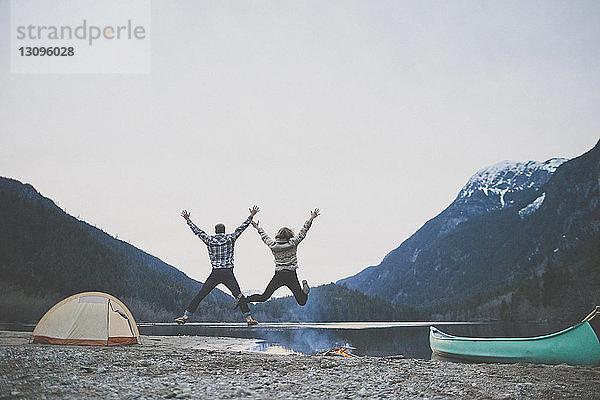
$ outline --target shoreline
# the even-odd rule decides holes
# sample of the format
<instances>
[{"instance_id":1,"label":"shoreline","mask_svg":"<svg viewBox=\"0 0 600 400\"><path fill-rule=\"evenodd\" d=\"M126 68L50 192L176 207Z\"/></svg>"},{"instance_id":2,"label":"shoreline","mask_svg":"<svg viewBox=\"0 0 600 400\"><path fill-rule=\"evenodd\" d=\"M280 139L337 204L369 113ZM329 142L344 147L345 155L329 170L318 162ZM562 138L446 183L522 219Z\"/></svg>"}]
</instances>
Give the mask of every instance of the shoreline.
<instances>
[{"instance_id":1,"label":"shoreline","mask_svg":"<svg viewBox=\"0 0 600 400\"><path fill-rule=\"evenodd\" d=\"M464 364L435 360L406 359L395 357L368 357L346 358L293 354L281 355L248 350L259 341L252 339L192 336L143 336L141 345L110 347L48 345L28 344L30 332L0 332L0 399L39 398L43 399L76 398L140 398L151 399L174 398L232 399L375 398L484 399L540 399L544 398L567 399L595 399L600 391L600 367L551 366L527 364Z\"/></svg>"},{"instance_id":2,"label":"shoreline","mask_svg":"<svg viewBox=\"0 0 600 400\"><path fill-rule=\"evenodd\" d=\"M253 352L252 348L260 345L264 341L260 339L253 339L226 337L190 336L189 335L167 336L140 335L140 343L131 347L145 347L154 348L160 351L167 349L215 350L224 351L242 351ZM0 330L0 348L6 346L21 346L25 345L38 346L48 346L30 343L32 332L22 331L4 331ZM71 348L109 348L111 347L97 346L57 345L49 345L51 346ZM114 348L127 348L131 346L120 346Z\"/></svg>"}]
</instances>

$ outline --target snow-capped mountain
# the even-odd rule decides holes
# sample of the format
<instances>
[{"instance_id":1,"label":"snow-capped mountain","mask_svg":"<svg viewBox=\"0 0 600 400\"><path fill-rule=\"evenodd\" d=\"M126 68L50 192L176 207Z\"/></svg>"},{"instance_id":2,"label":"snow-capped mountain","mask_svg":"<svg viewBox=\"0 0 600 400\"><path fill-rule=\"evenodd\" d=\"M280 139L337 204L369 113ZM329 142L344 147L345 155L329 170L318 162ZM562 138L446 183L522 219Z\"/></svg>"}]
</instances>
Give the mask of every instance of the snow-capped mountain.
<instances>
[{"instance_id":1,"label":"snow-capped mountain","mask_svg":"<svg viewBox=\"0 0 600 400\"><path fill-rule=\"evenodd\" d=\"M435 234L435 238L439 238L449 233L460 224L472 218L497 210L510 207L517 203L529 198L540 190L560 165L568 160L564 158L553 158L544 162L532 161L523 162L505 161L483 168L473 175L459 192L456 198L450 206L424 226L431 225Z\"/></svg>"},{"instance_id":2,"label":"snow-capped mountain","mask_svg":"<svg viewBox=\"0 0 600 400\"><path fill-rule=\"evenodd\" d=\"M531 189L537 189L546 182L559 166L568 160L564 158L553 158L544 162L532 161L525 162L503 161L482 169L472 176L459 193L455 202L466 204L476 199L484 202L487 206L487 211L490 211L510 206L515 203L514 194Z\"/></svg>"},{"instance_id":3,"label":"snow-capped mountain","mask_svg":"<svg viewBox=\"0 0 600 400\"><path fill-rule=\"evenodd\" d=\"M540 207L543 203L545 199L546 194L545 191L542 195L537 198L531 203L519 210L518 213L521 218L525 218L525 217L530 215L539 209Z\"/></svg>"},{"instance_id":4,"label":"snow-capped mountain","mask_svg":"<svg viewBox=\"0 0 600 400\"><path fill-rule=\"evenodd\" d=\"M397 281L399 270L413 277L417 276L421 257L430 250L433 244L451 234L461 225L472 219L497 211L510 208L525 203L526 208L522 206L515 210L515 215L520 210L519 216L523 218L537 209L543 201L543 196L539 189L546 184L558 167L568 160L562 158L553 158L544 162L532 161L521 162L503 161L480 170L472 176L458 194L456 198L445 210L422 226L417 232L407 239L397 248L387 254L379 265L367 268L355 275L336 282L371 296L382 296L382 283L386 287L384 299L400 303L408 302L413 303L409 291L405 286ZM434 272L446 267L440 262L432 267ZM417 280L414 282L415 288L424 283Z\"/></svg>"}]
</instances>

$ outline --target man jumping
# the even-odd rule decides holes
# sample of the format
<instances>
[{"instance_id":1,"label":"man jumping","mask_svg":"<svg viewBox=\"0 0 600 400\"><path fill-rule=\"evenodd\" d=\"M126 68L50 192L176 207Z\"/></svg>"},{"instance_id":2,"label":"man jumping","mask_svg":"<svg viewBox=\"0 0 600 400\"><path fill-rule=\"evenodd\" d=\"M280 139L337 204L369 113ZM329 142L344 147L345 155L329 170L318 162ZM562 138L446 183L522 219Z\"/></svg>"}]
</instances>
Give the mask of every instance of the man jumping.
<instances>
[{"instance_id":1,"label":"man jumping","mask_svg":"<svg viewBox=\"0 0 600 400\"><path fill-rule=\"evenodd\" d=\"M235 305L238 305L243 313L249 326L258 324L258 322L251 317L249 308L245 301L241 301L243 298L239 285L233 273L234 261L234 245L236 240L241 234L250 224L255 214L259 212L258 206L253 206L250 210L250 216L231 234L225 234L225 225L220 223L215 226L215 235L211 236L206 233L196 226L190 219L190 214L187 210L183 210L181 215L186 220L188 225L195 234L207 245L209 256L212 266L212 271L199 292L194 298L185 311L184 315L174 320L179 324L185 324L193 312L195 312L200 302L219 284L224 284L231 292L236 299Z\"/></svg>"}]
</instances>

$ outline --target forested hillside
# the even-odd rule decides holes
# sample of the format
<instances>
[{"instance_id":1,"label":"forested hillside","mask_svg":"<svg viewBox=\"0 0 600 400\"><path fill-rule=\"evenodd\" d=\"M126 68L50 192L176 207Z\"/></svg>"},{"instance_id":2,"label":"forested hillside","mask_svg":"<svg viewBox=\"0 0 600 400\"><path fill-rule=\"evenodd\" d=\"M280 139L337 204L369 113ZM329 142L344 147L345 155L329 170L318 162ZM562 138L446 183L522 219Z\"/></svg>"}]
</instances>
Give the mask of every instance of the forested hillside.
<instances>
[{"instance_id":1,"label":"forested hillside","mask_svg":"<svg viewBox=\"0 0 600 400\"><path fill-rule=\"evenodd\" d=\"M351 289L357 289L370 296L377 296L396 303L421 304L439 300L440 296L447 296L450 300L464 294L464 290L473 287L473 283L479 279L476 274L447 276L455 271L454 264L465 269L470 269L464 264L483 261L473 259L480 255L485 259L495 247L495 241L485 241L485 232L475 232L473 236L466 237L454 236L461 246L465 246L470 259L461 259L462 255L449 260L444 259L453 248L440 248L446 243L457 245L449 239L472 221L505 210L538 197L542 186L546 184L558 167L568 160L560 158L554 158L543 162L532 161L522 162L503 161L480 170L472 176L451 204L438 215L425 223L421 228L384 257L379 265L368 267L354 276L342 279L337 282ZM497 232L510 239L512 235L511 229L504 229L505 221L501 219ZM495 279L503 281L505 277L501 272ZM486 268L477 268L477 272L486 270ZM451 291L445 290L446 284Z\"/></svg>"},{"instance_id":2,"label":"forested hillside","mask_svg":"<svg viewBox=\"0 0 600 400\"><path fill-rule=\"evenodd\" d=\"M487 318L540 320L549 319L569 320L583 316L596 304L600 304L600 141L594 148L581 156L561 164L547 182L518 201L461 222L449 233L434 238L415 251L413 258L386 257L380 266L369 268L370 294L398 302L425 306L424 313L446 319L462 319ZM492 193L493 187L485 189Z\"/></svg>"},{"instance_id":3,"label":"forested hillside","mask_svg":"<svg viewBox=\"0 0 600 400\"><path fill-rule=\"evenodd\" d=\"M170 320L182 311L201 285L177 270L152 256L93 227L65 213L50 200L42 196L30 185L25 185L13 179L0 178L0 318L6 321L34 321L60 299L82 291L105 291L125 301L138 320ZM214 291L197 314L198 318L213 320L236 320L240 317L229 309L231 297L220 291Z\"/></svg>"},{"instance_id":4,"label":"forested hillside","mask_svg":"<svg viewBox=\"0 0 600 400\"><path fill-rule=\"evenodd\" d=\"M359 292L332 283L327 285L312 288L309 294L309 300L305 306L300 307L292 296L288 297L273 299L265 303L256 303L251 306L253 314L260 321L320 322L327 321L335 322L340 321L412 321L421 319L422 315L416 307L398 305L376 298L371 298Z\"/></svg>"},{"instance_id":5,"label":"forested hillside","mask_svg":"<svg viewBox=\"0 0 600 400\"><path fill-rule=\"evenodd\" d=\"M40 195L33 187L11 179L0 178L0 321L33 322L40 318L50 307L63 298L82 291L102 291L115 295L126 303L138 321L171 321L183 311L202 284L193 280L175 268L125 242L116 239L96 228L67 214L48 199ZM414 319L415 310L391 304L336 285L331 284L312 289L307 307L299 307L293 298L287 297L252 306L255 316L261 321L325 321ZM239 311L231 310L232 297L217 289L203 301L191 321L242 321Z\"/></svg>"},{"instance_id":6,"label":"forested hillside","mask_svg":"<svg viewBox=\"0 0 600 400\"><path fill-rule=\"evenodd\" d=\"M543 202L528 213L518 212L527 208L522 206L512 215L504 218L513 218L512 230L516 240L514 246L510 250L517 254L515 268L523 268L522 274L530 274L520 279L509 279L505 288L497 288L495 297L491 291L482 291L462 305L457 303L456 312L474 315L490 315L505 319L556 319L573 321L588 313L593 306L600 303L600 141L593 149L561 166L543 188ZM496 267L497 261L490 266Z\"/></svg>"}]
</instances>

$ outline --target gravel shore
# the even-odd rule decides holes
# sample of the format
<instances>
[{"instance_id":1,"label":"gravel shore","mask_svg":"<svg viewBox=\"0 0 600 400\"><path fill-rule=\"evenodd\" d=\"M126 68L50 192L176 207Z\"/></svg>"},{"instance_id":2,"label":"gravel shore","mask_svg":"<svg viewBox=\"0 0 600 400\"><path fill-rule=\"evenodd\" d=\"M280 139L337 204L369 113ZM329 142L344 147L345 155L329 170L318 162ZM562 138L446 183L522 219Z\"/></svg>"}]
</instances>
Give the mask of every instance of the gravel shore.
<instances>
[{"instance_id":1,"label":"gravel shore","mask_svg":"<svg viewBox=\"0 0 600 400\"><path fill-rule=\"evenodd\" d=\"M54 399L77 398L119 399L187 398L196 399L312 399L399 398L460 399L600 399L600 367L547 366L526 364L501 365L497 364L464 364L442 361L368 357L346 358L298 355L277 355L245 350L256 344L254 340L229 338L197 337L142 337L142 345L106 348L100 347L41 345L28 344L30 333L0 332L0 399Z\"/></svg>"}]
</instances>

